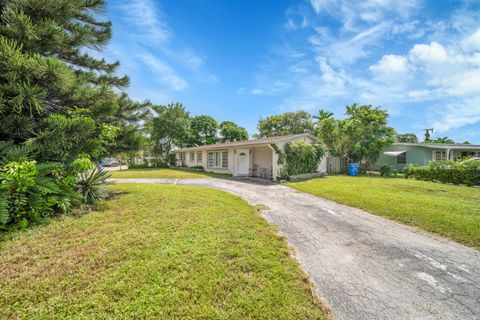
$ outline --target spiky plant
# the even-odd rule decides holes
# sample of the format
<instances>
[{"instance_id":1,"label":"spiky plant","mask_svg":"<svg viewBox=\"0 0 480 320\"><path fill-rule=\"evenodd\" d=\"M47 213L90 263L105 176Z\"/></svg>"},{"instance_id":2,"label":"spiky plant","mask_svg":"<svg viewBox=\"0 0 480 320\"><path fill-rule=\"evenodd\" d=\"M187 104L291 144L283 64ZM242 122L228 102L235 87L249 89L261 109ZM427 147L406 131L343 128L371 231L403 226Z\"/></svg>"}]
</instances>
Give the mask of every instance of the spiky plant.
<instances>
[{"instance_id":1,"label":"spiky plant","mask_svg":"<svg viewBox=\"0 0 480 320\"><path fill-rule=\"evenodd\" d=\"M76 190L82 195L84 203L90 204L94 204L107 197L108 194L106 189L103 187L107 184L107 180L111 175L110 173L100 168L97 167L92 170L81 173L77 175L76 184L77 182Z\"/></svg>"}]
</instances>

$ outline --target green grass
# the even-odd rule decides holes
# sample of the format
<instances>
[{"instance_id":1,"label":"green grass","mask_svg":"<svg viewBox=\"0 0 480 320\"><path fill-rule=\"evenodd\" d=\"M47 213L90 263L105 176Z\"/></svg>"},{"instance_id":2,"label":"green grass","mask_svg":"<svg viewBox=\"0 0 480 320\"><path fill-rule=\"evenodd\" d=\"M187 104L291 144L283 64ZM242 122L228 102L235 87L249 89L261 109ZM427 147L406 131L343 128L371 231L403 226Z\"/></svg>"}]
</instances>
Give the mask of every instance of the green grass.
<instances>
[{"instance_id":1,"label":"green grass","mask_svg":"<svg viewBox=\"0 0 480 320\"><path fill-rule=\"evenodd\" d=\"M288 186L347 205L363 209L372 213L427 230L455 240L469 246L480 249L480 188L476 188L397 178L363 177L330 176L299 182L286 183Z\"/></svg>"},{"instance_id":2,"label":"green grass","mask_svg":"<svg viewBox=\"0 0 480 320\"><path fill-rule=\"evenodd\" d=\"M258 215L255 209L238 197L220 191L195 187L162 185L123 184L112 186L115 191L124 193L108 201L103 210L77 217L66 216L51 223L18 233L0 244L0 318L43 319L325 319L325 313L320 303L313 297L307 279L291 256L284 239L277 235L275 228Z\"/></svg>"},{"instance_id":3,"label":"green grass","mask_svg":"<svg viewBox=\"0 0 480 320\"><path fill-rule=\"evenodd\" d=\"M117 171L112 171L112 178L166 178L170 179L185 178L194 178L217 177L224 177L229 175L205 172L195 171L182 170L170 169L165 169L153 168L151 169L132 169Z\"/></svg>"}]
</instances>

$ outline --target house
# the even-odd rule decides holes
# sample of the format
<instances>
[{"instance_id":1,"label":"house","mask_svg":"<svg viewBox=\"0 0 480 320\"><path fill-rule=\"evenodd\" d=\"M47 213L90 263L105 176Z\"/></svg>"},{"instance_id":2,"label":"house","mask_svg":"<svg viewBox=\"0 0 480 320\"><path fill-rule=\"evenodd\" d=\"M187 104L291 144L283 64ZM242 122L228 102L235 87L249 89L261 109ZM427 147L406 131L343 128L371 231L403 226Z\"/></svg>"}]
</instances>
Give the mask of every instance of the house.
<instances>
[{"instance_id":1,"label":"house","mask_svg":"<svg viewBox=\"0 0 480 320\"><path fill-rule=\"evenodd\" d=\"M317 138L310 134L298 134L294 135L271 137L250 140L206 145L181 149L175 151L178 166L195 167L202 166L206 171L220 173L229 173L235 176L250 176L273 180L276 180L281 168L278 162L278 154L276 150L282 151L286 143L290 142L303 141L309 143L315 142ZM319 171L326 171L326 164L322 161L319 166Z\"/></svg>"},{"instance_id":2,"label":"house","mask_svg":"<svg viewBox=\"0 0 480 320\"><path fill-rule=\"evenodd\" d=\"M406 166L404 165L411 163L419 165L428 165L431 160L456 160L460 158L471 157L480 157L480 145L460 144L413 143L396 143L384 149L383 153L378 160L376 164L376 168L384 164L388 164L393 166L400 171Z\"/></svg>"}]
</instances>

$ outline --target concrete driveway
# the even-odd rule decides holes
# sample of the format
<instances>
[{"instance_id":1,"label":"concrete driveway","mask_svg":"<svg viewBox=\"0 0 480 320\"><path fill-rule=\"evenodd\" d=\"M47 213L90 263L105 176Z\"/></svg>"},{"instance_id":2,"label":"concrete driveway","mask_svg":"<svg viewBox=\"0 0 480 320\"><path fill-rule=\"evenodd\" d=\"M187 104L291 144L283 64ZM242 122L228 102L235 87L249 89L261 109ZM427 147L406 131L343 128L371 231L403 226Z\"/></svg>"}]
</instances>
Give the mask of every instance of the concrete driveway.
<instances>
[{"instance_id":1,"label":"concrete driveway","mask_svg":"<svg viewBox=\"0 0 480 320\"><path fill-rule=\"evenodd\" d=\"M266 205L269 209L262 213L267 220L277 225L281 233L285 235L303 269L310 275L318 295L331 308L334 319L480 319L480 252L425 232L390 221L363 211L297 191L281 185L224 179L201 178L176 180L154 179L110 179L119 182L157 183L171 183L215 188L239 195L250 203Z\"/></svg>"}]
</instances>

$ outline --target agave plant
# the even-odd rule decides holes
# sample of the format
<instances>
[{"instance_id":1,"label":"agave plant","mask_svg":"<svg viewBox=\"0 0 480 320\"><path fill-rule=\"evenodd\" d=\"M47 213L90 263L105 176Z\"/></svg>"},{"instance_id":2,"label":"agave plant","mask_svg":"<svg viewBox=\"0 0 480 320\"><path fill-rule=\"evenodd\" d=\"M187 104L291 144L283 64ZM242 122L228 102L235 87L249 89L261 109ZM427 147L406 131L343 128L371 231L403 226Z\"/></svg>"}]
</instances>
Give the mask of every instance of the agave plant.
<instances>
[{"instance_id":1,"label":"agave plant","mask_svg":"<svg viewBox=\"0 0 480 320\"><path fill-rule=\"evenodd\" d=\"M89 204L93 204L107 197L107 192L104 187L107 183L106 179L108 179L111 174L106 171L98 167L91 170L78 174L76 180L77 185L76 187L77 191L81 194L85 203Z\"/></svg>"}]
</instances>

